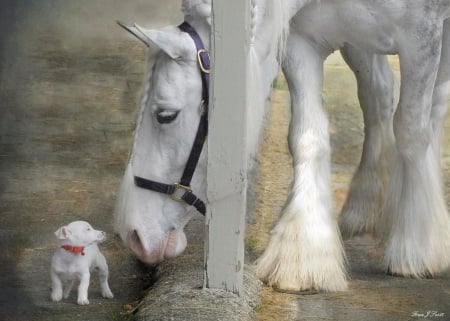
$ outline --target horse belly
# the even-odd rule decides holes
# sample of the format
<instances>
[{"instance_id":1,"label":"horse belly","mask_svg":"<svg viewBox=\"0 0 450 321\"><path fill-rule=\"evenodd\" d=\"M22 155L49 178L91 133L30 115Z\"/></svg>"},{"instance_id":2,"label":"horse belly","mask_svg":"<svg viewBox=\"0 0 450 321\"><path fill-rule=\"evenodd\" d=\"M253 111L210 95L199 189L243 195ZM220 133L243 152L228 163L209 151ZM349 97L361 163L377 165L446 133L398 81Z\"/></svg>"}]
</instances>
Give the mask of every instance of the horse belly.
<instances>
[{"instance_id":1,"label":"horse belly","mask_svg":"<svg viewBox=\"0 0 450 321\"><path fill-rule=\"evenodd\" d=\"M365 51L383 54L393 54L397 53L397 44L395 39L395 35L398 29L395 24L396 18L386 7L380 6L374 8L374 3L366 0L349 0L345 1L327 0L313 2L306 6L293 18L291 31L309 39L317 44L326 51L327 50L332 51L341 48L346 42Z\"/></svg>"}]
</instances>

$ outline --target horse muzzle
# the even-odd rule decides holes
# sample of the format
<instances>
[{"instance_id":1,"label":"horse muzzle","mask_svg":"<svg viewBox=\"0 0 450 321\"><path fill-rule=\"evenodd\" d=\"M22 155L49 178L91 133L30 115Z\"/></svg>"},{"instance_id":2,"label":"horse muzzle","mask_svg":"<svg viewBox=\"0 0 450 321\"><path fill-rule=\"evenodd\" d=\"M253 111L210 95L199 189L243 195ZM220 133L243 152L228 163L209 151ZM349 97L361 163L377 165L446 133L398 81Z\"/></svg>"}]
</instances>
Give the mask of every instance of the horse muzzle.
<instances>
[{"instance_id":1,"label":"horse muzzle","mask_svg":"<svg viewBox=\"0 0 450 321\"><path fill-rule=\"evenodd\" d=\"M156 264L166 259L170 259L179 255L183 252L187 244L186 236L182 230L172 230L165 235L162 239L146 235L137 229L128 232L125 243L142 262L152 265L152 264Z\"/></svg>"}]
</instances>

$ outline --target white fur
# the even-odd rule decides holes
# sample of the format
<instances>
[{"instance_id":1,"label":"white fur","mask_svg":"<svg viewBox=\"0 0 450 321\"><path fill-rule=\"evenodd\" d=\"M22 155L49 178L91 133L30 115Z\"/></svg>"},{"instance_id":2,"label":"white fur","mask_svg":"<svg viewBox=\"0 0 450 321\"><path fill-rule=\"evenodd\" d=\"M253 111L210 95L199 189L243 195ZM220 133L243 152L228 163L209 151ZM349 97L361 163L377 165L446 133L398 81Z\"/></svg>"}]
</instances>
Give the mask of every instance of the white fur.
<instances>
[{"instance_id":1,"label":"white fur","mask_svg":"<svg viewBox=\"0 0 450 321\"><path fill-rule=\"evenodd\" d=\"M419 277L440 272L449 266L450 221L444 200L439 169L440 143L449 85L449 25L442 30L443 21L450 16L449 1L370 0L251 0L250 68L262 67L248 74L261 81L250 88L251 104L261 109L280 62L289 84L292 104L292 118L289 135L289 144L294 162L294 180L289 197L266 250L255 266L257 275L271 285L284 289L338 291L348 288L344 253L336 217L333 213L330 183L330 147L327 117L323 110L321 97L323 61L334 50L340 49L357 78L359 97L364 114L366 136L361 163L353 180L340 222L346 236L364 232L376 232L386 245L386 268L393 273ZM122 237L142 260L152 263L178 253L184 248L182 229L191 216L188 207L176 203L166 196L137 189L132 182L132 175L137 174L150 179L173 183L179 178L198 123L198 108L201 88L192 41L172 28L156 31L148 31L137 28L130 30L149 46L161 48L154 60L154 72L148 79L133 150L119 199L118 229ZM209 49L211 13L209 0L183 0L183 10L186 20L194 26ZM402 81L399 106L394 113L393 77L384 54L400 54ZM176 123L168 129L155 121L154 116L160 107L181 109ZM205 158L201 158L193 186L203 198L205 182ZM183 53L177 58L174 52Z\"/></svg>"},{"instance_id":2,"label":"white fur","mask_svg":"<svg viewBox=\"0 0 450 321\"><path fill-rule=\"evenodd\" d=\"M96 244L105 240L105 232L94 230L89 223L81 221L75 221L57 230L55 234L61 245L82 246L85 254L70 252L60 247L55 253L52 260L51 271L52 288L51 299L55 302L59 301L64 297L66 300L69 296L73 285L77 279L80 283L78 289L78 296L77 303L80 305L89 305L88 290L91 272L98 272L102 294L103 298L114 298L108 284L108 266L105 258Z\"/></svg>"},{"instance_id":3,"label":"white fur","mask_svg":"<svg viewBox=\"0 0 450 321\"><path fill-rule=\"evenodd\" d=\"M189 17L192 19L199 20L206 19L209 24L211 23L211 0L182 0L182 11L187 19L184 20L190 20Z\"/></svg>"}]
</instances>

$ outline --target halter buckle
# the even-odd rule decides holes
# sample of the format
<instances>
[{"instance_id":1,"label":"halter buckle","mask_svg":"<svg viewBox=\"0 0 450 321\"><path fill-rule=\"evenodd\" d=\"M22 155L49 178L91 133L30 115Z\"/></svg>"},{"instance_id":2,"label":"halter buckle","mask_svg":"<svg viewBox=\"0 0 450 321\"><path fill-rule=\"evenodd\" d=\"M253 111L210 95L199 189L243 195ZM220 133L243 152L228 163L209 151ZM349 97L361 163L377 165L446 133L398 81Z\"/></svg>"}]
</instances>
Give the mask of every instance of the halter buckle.
<instances>
[{"instance_id":1,"label":"halter buckle","mask_svg":"<svg viewBox=\"0 0 450 321\"><path fill-rule=\"evenodd\" d=\"M197 58L199 65L200 70L204 73L206 74L210 74L210 69L206 68L203 63L203 61L201 55L203 54L207 54L209 58L209 54L208 50L204 49L201 49L197 51Z\"/></svg>"},{"instance_id":2,"label":"halter buckle","mask_svg":"<svg viewBox=\"0 0 450 321\"><path fill-rule=\"evenodd\" d=\"M182 198L186 192L192 192L192 188L189 186L184 186L179 182L174 184L175 188L173 193L169 196L174 200L180 202L184 202L184 200Z\"/></svg>"}]
</instances>

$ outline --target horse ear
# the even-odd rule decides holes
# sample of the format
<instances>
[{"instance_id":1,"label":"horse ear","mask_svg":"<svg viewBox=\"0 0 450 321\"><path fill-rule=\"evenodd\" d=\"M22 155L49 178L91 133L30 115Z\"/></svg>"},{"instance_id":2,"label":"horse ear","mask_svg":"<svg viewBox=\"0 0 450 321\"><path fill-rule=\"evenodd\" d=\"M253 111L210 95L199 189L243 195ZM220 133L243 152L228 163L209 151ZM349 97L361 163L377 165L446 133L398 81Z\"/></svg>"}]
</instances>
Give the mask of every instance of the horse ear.
<instances>
[{"instance_id":1,"label":"horse ear","mask_svg":"<svg viewBox=\"0 0 450 321\"><path fill-rule=\"evenodd\" d=\"M128 30L131 32L148 45L146 46L155 45L173 59L177 59L183 56L189 49L193 48L193 43L185 32L182 32L179 28L174 26L170 26L160 29L146 29L139 26L136 24Z\"/></svg>"},{"instance_id":2,"label":"horse ear","mask_svg":"<svg viewBox=\"0 0 450 321\"><path fill-rule=\"evenodd\" d=\"M56 239L64 240L68 238L71 233L67 226L64 226L60 228L55 232L55 236L58 238Z\"/></svg>"},{"instance_id":3,"label":"horse ear","mask_svg":"<svg viewBox=\"0 0 450 321\"><path fill-rule=\"evenodd\" d=\"M140 30L134 26L128 26L124 24L124 23L120 21L116 21L118 25L124 29L129 32L141 41L148 47L149 45L147 38L142 34Z\"/></svg>"}]
</instances>

